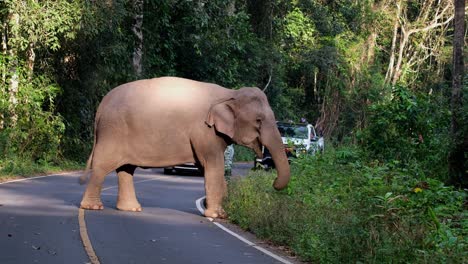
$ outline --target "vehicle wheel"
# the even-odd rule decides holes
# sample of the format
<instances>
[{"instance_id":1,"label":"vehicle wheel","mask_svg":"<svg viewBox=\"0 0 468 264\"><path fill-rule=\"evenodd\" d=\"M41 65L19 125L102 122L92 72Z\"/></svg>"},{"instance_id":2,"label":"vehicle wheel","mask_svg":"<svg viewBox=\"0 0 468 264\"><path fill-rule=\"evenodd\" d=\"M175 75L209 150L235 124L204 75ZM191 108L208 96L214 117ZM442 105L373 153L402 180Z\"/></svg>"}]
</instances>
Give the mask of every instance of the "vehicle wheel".
<instances>
[{"instance_id":1,"label":"vehicle wheel","mask_svg":"<svg viewBox=\"0 0 468 264\"><path fill-rule=\"evenodd\" d=\"M269 161L265 163L265 170L268 170L266 171L273 169L275 169L275 165L273 161L271 160L269 160ZM289 159L288 160L289 162Z\"/></svg>"},{"instance_id":2,"label":"vehicle wheel","mask_svg":"<svg viewBox=\"0 0 468 264\"><path fill-rule=\"evenodd\" d=\"M164 168L164 174L168 175L172 175L173 173L173 169L171 168Z\"/></svg>"}]
</instances>

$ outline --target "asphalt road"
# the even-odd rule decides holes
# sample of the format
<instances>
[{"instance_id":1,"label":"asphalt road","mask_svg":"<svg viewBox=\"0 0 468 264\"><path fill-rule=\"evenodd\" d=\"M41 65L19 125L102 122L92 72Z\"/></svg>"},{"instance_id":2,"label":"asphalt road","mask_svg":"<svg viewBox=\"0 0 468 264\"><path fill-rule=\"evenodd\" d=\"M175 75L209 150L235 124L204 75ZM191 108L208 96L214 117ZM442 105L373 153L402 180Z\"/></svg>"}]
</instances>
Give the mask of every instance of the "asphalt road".
<instances>
[{"instance_id":1,"label":"asphalt road","mask_svg":"<svg viewBox=\"0 0 468 264\"><path fill-rule=\"evenodd\" d=\"M161 169L137 169L134 180L138 198L143 207L143 212L139 213L119 211L115 209L117 194L117 178L115 174L107 175L103 189L102 198L105 207L104 211L85 211L84 217L86 228L81 227L88 236L100 263L234 263L282 263L221 229L214 223L202 216L196 206L195 201L205 195L203 177L163 175ZM63 175L59 175L8 183L0 185L0 263L45 263L49 264L60 263L92 263L84 248L80 234L79 211L78 207L84 188L76 183L80 173L71 173ZM249 166L244 164L236 167L233 171L238 174L248 170Z\"/></svg>"}]
</instances>

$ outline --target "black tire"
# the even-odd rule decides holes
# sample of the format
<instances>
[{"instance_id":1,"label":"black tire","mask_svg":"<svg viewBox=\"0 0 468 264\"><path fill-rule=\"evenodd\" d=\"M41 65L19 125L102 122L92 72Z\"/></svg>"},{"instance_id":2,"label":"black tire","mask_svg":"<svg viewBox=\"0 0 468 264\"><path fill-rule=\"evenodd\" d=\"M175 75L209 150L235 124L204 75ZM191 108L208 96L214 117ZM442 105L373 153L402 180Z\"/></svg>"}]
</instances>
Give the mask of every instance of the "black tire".
<instances>
[{"instance_id":1,"label":"black tire","mask_svg":"<svg viewBox=\"0 0 468 264\"><path fill-rule=\"evenodd\" d=\"M172 175L173 173L173 169L171 168L164 168L164 174L168 175Z\"/></svg>"}]
</instances>

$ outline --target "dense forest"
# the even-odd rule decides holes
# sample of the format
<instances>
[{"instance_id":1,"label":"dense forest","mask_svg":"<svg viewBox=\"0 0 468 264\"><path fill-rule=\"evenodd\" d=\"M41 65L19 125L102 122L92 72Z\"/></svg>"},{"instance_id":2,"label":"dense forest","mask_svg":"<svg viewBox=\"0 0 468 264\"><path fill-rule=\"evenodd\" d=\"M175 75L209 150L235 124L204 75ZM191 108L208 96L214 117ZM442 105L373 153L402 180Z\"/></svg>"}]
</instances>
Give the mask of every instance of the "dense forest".
<instances>
[{"instance_id":1,"label":"dense forest","mask_svg":"<svg viewBox=\"0 0 468 264\"><path fill-rule=\"evenodd\" d=\"M3 164L11 158L29 159L35 162L56 162L61 159L83 160L89 151L95 110L103 95L115 86L132 80L169 75L216 83L226 87L256 86L264 89L279 120L298 120L303 116L332 142L360 144L383 159L399 159L406 161L424 155L431 166L445 171L450 146L452 69L454 5L452 0L383 1L293 1L273 0L251 1L175 1L171 0L95 1L73 1L7 0L1 2L1 97L0 150ZM465 122L459 121L461 130L466 129Z\"/></svg>"},{"instance_id":2,"label":"dense forest","mask_svg":"<svg viewBox=\"0 0 468 264\"><path fill-rule=\"evenodd\" d=\"M378 170L387 185L393 187L401 182L390 182L391 175L403 174L417 179L411 190L427 190L432 183L438 186L467 186L467 114L466 93L468 79L463 60L466 56L466 9L464 0L214 0L76 0L2 0L0 4L0 169L4 174L27 173L26 167L66 166L72 162L80 164L88 157L92 145L94 113L102 97L113 87L136 79L175 76L214 83L234 89L246 86L257 86L265 92L278 120L299 120L304 117L325 136L329 153L321 157L329 162L328 170L354 170L358 167ZM466 207L466 193L456 196L457 203L447 215L457 214ZM368 191L368 195L379 197L390 206L392 191L384 193ZM302 160L293 166L293 172L303 174L312 173ZM457 234L466 238L466 213L456 223L465 219ZM329 261L329 256L306 255L303 259ZM424 206L425 218L440 216ZM311 160L319 169L328 162ZM378 251L366 261L377 260ZM441 223L428 220L440 230ZM339 261L359 260L348 256ZM359 178L362 171L356 171L353 177ZM448 234L443 242L453 242ZM467 239L458 251L466 249ZM307 241L301 240L301 247L306 247ZM389 213L386 220L396 216ZM376 183L370 180L363 185Z\"/></svg>"}]
</instances>

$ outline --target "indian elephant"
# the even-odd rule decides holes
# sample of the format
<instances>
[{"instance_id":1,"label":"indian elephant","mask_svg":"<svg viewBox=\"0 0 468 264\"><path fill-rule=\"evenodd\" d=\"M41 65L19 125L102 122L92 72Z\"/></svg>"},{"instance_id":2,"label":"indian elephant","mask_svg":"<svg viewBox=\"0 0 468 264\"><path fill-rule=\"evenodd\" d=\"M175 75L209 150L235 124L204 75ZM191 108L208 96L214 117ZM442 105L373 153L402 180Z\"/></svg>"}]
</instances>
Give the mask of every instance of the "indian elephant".
<instances>
[{"instance_id":1,"label":"indian elephant","mask_svg":"<svg viewBox=\"0 0 468 264\"><path fill-rule=\"evenodd\" d=\"M104 209L100 198L102 185L106 175L116 169L118 177L118 189L117 209L129 211L141 211L141 206L136 197L133 181L133 173L137 167L162 167L191 162L200 164L204 169L206 199L207 209L204 214L208 217L226 217L222 207L222 200L227 192L224 176L224 151L229 144L233 143L252 148L260 158L262 145L270 150L277 169L277 177L272 185L279 191L287 186L290 176L290 170L281 137L276 125L275 118L264 93L259 88L242 88L238 90L227 89L214 84L173 77L162 77L153 79L135 81L116 87L104 97L97 110L94 127L94 146L87 163L85 174L80 177L81 184L89 180L81 202L81 208L96 210Z\"/></svg>"}]
</instances>

